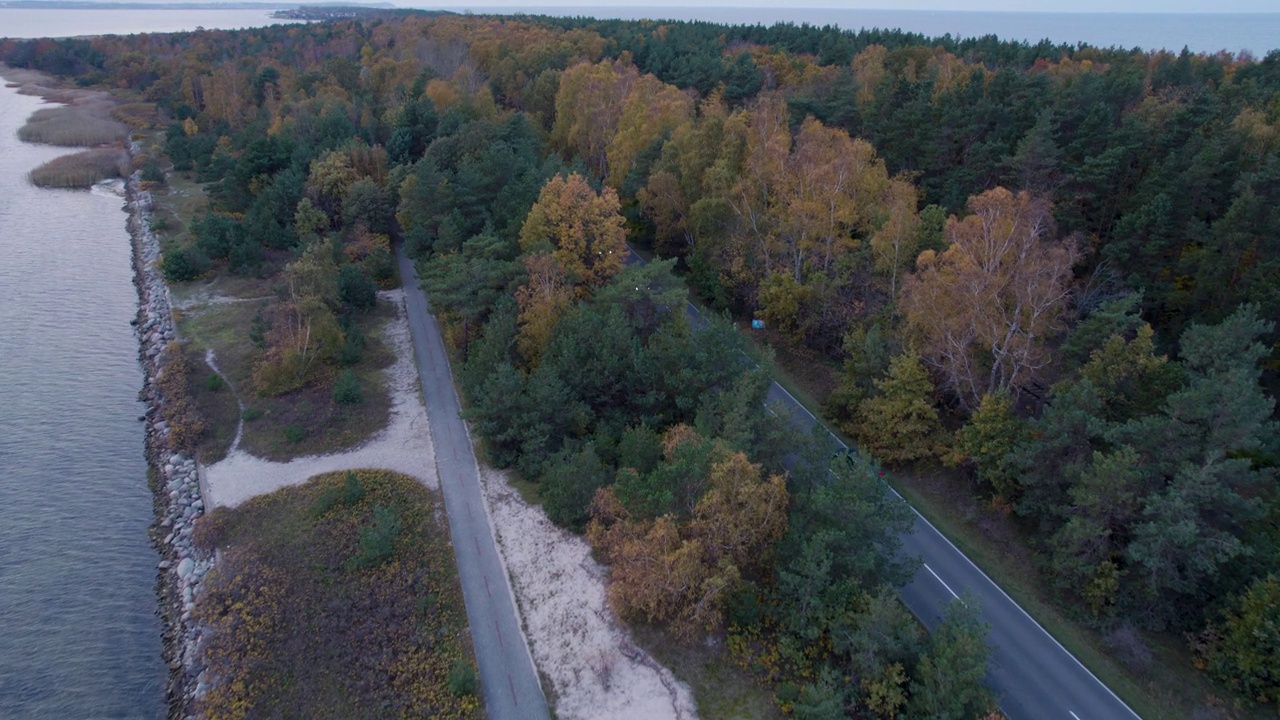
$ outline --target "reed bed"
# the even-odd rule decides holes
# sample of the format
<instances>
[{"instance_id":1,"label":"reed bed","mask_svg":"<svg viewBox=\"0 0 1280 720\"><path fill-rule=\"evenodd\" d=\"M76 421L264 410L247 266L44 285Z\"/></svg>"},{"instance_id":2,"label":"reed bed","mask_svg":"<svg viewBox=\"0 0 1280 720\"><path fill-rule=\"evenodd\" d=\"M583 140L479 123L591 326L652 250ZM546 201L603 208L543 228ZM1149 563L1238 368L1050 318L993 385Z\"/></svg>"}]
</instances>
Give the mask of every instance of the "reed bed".
<instances>
[{"instance_id":1,"label":"reed bed","mask_svg":"<svg viewBox=\"0 0 1280 720\"><path fill-rule=\"evenodd\" d=\"M127 135L127 126L110 117L111 105L99 102L38 109L18 131L19 138L25 142L67 146L89 147L124 141Z\"/></svg>"},{"instance_id":2,"label":"reed bed","mask_svg":"<svg viewBox=\"0 0 1280 720\"><path fill-rule=\"evenodd\" d=\"M29 172L29 179L35 186L51 188L86 189L100 181L123 176L128 171L129 161L127 153L119 147L113 148L98 148L58 157Z\"/></svg>"}]
</instances>

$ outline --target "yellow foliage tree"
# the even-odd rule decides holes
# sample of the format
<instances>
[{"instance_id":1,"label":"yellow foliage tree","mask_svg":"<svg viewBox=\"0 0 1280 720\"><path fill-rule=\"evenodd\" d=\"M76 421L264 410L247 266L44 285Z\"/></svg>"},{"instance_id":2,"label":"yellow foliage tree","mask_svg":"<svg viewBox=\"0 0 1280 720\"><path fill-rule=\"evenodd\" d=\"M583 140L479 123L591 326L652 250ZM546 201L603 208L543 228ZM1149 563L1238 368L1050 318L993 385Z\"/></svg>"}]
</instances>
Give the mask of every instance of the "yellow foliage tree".
<instances>
[{"instance_id":1,"label":"yellow foliage tree","mask_svg":"<svg viewBox=\"0 0 1280 720\"><path fill-rule=\"evenodd\" d=\"M567 177L555 176L545 184L538 199L531 209L521 230L520 245L526 251L543 242L550 245L552 255L564 270L568 278L583 293L605 284L622 270L628 252L624 224L617 195L612 188L606 188L598 195L581 175L573 174Z\"/></svg>"},{"instance_id":2,"label":"yellow foliage tree","mask_svg":"<svg viewBox=\"0 0 1280 720\"><path fill-rule=\"evenodd\" d=\"M529 370L536 368L542 352L550 341L556 324L564 313L572 304L574 295L572 286L566 283L563 268L553 257L545 253L534 253L525 257L524 263L529 276L528 282L517 290L516 299L519 307L518 320L517 348L525 360L526 366Z\"/></svg>"}]
</instances>

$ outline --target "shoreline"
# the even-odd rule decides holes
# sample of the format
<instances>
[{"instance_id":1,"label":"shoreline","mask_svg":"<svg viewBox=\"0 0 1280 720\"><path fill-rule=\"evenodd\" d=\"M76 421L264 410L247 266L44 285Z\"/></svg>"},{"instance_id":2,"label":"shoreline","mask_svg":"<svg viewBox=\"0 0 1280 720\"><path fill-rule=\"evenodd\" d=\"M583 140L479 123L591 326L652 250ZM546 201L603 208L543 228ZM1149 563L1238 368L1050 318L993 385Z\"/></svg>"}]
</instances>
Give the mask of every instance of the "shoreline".
<instances>
[{"instance_id":1,"label":"shoreline","mask_svg":"<svg viewBox=\"0 0 1280 720\"><path fill-rule=\"evenodd\" d=\"M154 587L160 624L162 660L169 671L165 684L166 717L172 720L188 720L191 701L204 689L198 655L203 629L193 622L194 595L200 582L213 565L213 558L195 548L191 538L196 520L205 513L196 460L177 451L171 443L165 396L160 383L169 357L168 346L177 339L168 289L159 270L159 240L151 229L152 195L141 187L140 170L127 177L107 182L123 182L123 196L137 308L131 324L138 344L137 359L144 378L137 395L145 410L138 420L144 422L144 454L147 486L152 494L153 517L146 534L158 557ZM41 73L11 68L0 62L0 78L23 94L36 95L53 104L68 105L81 90L61 88L53 79ZM125 141L125 151L131 159L140 151L135 141Z\"/></svg>"},{"instance_id":2,"label":"shoreline","mask_svg":"<svg viewBox=\"0 0 1280 720\"><path fill-rule=\"evenodd\" d=\"M152 195L141 188L138 171L125 180L127 223L134 271L133 280L138 296L138 309L133 323L139 344L138 359L145 377L139 396L146 409L141 419L146 423L144 447L147 465L147 483L152 492L155 517L148 534L159 558L155 588L162 627L162 657L169 671L166 686L167 717L173 720L193 717L189 712L191 702L204 689L198 653L204 629L193 621L194 595L205 574L213 567L213 557L196 549L191 538L197 518L203 516L205 507L196 460L172 448L165 410L166 398L160 384L168 358L168 347L176 338L170 296L159 269L159 242L151 228Z\"/></svg>"}]
</instances>

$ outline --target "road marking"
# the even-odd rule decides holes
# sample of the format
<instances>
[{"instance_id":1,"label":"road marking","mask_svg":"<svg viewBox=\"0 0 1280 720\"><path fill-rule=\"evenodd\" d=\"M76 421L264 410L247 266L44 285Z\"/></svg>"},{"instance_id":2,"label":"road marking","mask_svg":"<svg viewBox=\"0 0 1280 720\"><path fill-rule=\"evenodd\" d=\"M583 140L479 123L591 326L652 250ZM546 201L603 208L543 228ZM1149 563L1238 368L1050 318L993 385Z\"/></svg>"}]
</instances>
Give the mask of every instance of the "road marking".
<instances>
[{"instance_id":1,"label":"road marking","mask_svg":"<svg viewBox=\"0 0 1280 720\"><path fill-rule=\"evenodd\" d=\"M954 598L959 599L959 597L939 575L934 571L926 563L922 563L923 567L930 572L930 573Z\"/></svg>"},{"instance_id":2,"label":"road marking","mask_svg":"<svg viewBox=\"0 0 1280 720\"><path fill-rule=\"evenodd\" d=\"M505 645L500 627L496 618L492 621L501 647L505 647Z\"/></svg>"},{"instance_id":3,"label":"road marking","mask_svg":"<svg viewBox=\"0 0 1280 720\"><path fill-rule=\"evenodd\" d=\"M519 705L518 698L516 693L511 675L508 673L507 678L508 676L509 686L511 692L513 703L518 706Z\"/></svg>"},{"instance_id":4,"label":"road marking","mask_svg":"<svg viewBox=\"0 0 1280 720\"><path fill-rule=\"evenodd\" d=\"M1074 720L1081 720L1078 715L1072 711L1068 710L1069 713Z\"/></svg>"},{"instance_id":5,"label":"road marking","mask_svg":"<svg viewBox=\"0 0 1280 720\"><path fill-rule=\"evenodd\" d=\"M489 579L486 573L484 576L484 580L486 587L486 591L488 596L492 597L492 593L490 587Z\"/></svg>"}]
</instances>

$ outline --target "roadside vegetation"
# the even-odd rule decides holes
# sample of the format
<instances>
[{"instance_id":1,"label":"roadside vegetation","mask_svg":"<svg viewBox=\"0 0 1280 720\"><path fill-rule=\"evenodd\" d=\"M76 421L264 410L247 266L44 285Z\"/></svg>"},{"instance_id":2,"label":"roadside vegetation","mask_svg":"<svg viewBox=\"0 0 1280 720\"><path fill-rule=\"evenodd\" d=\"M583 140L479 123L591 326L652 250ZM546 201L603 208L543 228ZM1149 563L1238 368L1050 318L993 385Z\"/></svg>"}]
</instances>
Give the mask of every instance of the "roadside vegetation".
<instances>
[{"instance_id":1,"label":"roadside vegetation","mask_svg":"<svg viewBox=\"0 0 1280 720\"><path fill-rule=\"evenodd\" d=\"M1280 53L1255 58L942 38L829 28L378 13L365 18L300 27L50 42L0 41L6 62L139 92L166 116L162 145L178 185L163 270L183 293L213 279L255 288L209 314L190 306L194 355L212 348L251 415L265 399L293 403L273 437L304 443L321 400L368 396L360 362L347 362L371 287L395 283L389 243L399 239L416 259L454 350L470 417L495 465L517 469L555 522L586 534L610 568L615 610L687 644L713 639L796 717L972 717L991 708L981 691L982 629L959 608L927 639L890 592L911 570L888 563L902 519L880 488L878 463L944 488L917 495L970 498L934 511L964 544L996 527L1017 562L988 553L993 574L1026 576L1028 604L1103 674L1129 675L1114 688L1153 719L1267 713L1279 694L1276 578L1280 570L1277 422L1280 231ZM745 338L725 319L695 332L682 312L688 295L742 323L761 321L780 361L867 457L824 479L832 448L791 434L760 410L768 377L744 360ZM1145 690L1144 649L1200 678L1179 700ZM622 266L628 240L658 258L643 268Z\"/></svg>"},{"instance_id":2,"label":"roadside vegetation","mask_svg":"<svg viewBox=\"0 0 1280 720\"><path fill-rule=\"evenodd\" d=\"M256 498L235 509L220 508L200 520L195 538L205 549L221 551L219 562L205 580L196 612L210 633L202 651L211 687L198 703L198 711L209 720L256 717L371 718L483 718L462 599L451 547L436 496L414 479L383 471L360 470L322 475L303 485Z\"/></svg>"}]
</instances>

